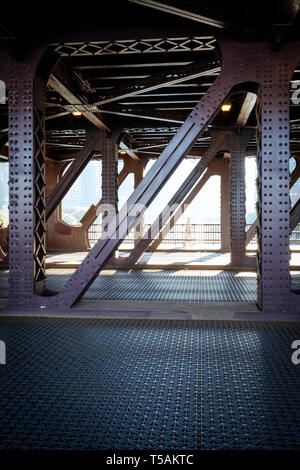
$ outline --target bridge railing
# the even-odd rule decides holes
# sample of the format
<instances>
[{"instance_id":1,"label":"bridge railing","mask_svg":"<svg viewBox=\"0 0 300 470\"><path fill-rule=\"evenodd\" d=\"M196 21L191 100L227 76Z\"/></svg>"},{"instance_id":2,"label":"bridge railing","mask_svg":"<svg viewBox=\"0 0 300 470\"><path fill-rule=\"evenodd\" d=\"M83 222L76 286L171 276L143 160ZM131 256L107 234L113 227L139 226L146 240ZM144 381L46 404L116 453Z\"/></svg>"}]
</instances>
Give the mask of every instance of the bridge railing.
<instances>
[{"instance_id":1,"label":"bridge railing","mask_svg":"<svg viewBox=\"0 0 300 470\"><path fill-rule=\"evenodd\" d=\"M221 224L190 224L189 238L193 245L204 245L213 246L220 245L221 241ZM162 244L177 246L183 246L186 238L187 230L186 224L176 224L164 238ZM102 232L101 224L93 224L88 231L88 236L91 247L93 246L100 237ZM291 245L300 245L300 223L292 233L290 239ZM134 231L131 231L127 237L123 242L125 244L133 244L134 240ZM257 238L255 234L249 245L253 246L257 244ZM144 224L145 232L150 226L150 224ZM250 227L250 223L246 225L246 231Z\"/></svg>"}]
</instances>

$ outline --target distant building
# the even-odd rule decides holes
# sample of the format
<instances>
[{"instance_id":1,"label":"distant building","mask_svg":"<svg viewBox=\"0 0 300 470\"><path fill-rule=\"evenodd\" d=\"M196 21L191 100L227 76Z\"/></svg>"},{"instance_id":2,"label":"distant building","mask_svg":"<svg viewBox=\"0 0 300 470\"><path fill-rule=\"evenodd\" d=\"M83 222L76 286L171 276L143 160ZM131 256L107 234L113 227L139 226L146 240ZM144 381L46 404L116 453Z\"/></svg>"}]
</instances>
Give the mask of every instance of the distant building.
<instances>
[{"instance_id":1,"label":"distant building","mask_svg":"<svg viewBox=\"0 0 300 470\"><path fill-rule=\"evenodd\" d=\"M96 204L101 197L102 192L101 185L102 185L101 181L102 165L100 161L94 161L89 163L82 173L75 182L65 197L63 201L63 208L66 209L74 209L74 210L78 207L89 207L92 203Z\"/></svg>"}]
</instances>

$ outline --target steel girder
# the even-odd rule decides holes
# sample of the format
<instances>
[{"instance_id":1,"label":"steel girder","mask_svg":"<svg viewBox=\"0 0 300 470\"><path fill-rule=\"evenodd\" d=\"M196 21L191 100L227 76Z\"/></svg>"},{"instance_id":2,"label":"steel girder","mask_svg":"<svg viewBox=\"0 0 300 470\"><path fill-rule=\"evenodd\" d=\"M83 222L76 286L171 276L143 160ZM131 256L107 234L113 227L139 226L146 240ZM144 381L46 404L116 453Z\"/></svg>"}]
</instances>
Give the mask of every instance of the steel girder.
<instances>
[{"instance_id":1,"label":"steel girder","mask_svg":"<svg viewBox=\"0 0 300 470\"><path fill-rule=\"evenodd\" d=\"M102 162L102 207L101 205L102 213L102 232L107 232L109 223L116 217L118 209L118 182L117 177L118 173L117 169L118 163L118 151L117 140L112 137L110 139L106 139Z\"/></svg>"},{"instance_id":2,"label":"steel girder","mask_svg":"<svg viewBox=\"0 0 300 470\"><path fill-rule=\"evenodd\" d=\"M215 49L216 41L213 36L182 37L180 38L175 37L167 38L133 39L129 39L110 41L71 42L60 44L54 44L54 51L62 56L70 56L72 57L85 56L122 55L137 54L168 53L192 51L192 52L211 51Z\"/></svg>"},{"instance_id":3,"label":"steel girder","mask_svg":"<svg viewBox=\"0 0 300 470\"><path fill-rule=\"evenodd\" d=\"M296 166L290 176L290 188L292 188L297 181L300 176L300 168L299 157L296 157ZM248 244L252 239L255 235L259 224L258 219L256 219L246 232L246 247ZM291 218L293 221L293 223L291 219L291 224L292 231L298 223L300 219L300 216L296 223L295 222L297 216L296 215L297 210L296 209L296 205L297 205L299 201L295 204L295 205L293 209L291 211Z\"/></svg>"},{"instance_id":4,"label":"steel girder","mask_svg":"<svg viewBox=\"0 0 300 470\"><path fill-rule=\"evenodd\" d=\"M292 232L300 221L300 198L291 210L290 219L290 228Z\"/></svg>"},{"instance_id":5,"label":"steel girder","mask_svg":"<svg viewBox=\"0 0 300 470\"><path fill-rule=\"evenodd\" d=\"M32 62L14 63L11 69L10 90L10 136L11 156L10 177L19 180L11 182L10 203L17 202L11 214L12 226L10 237L10 247L12 251L11 293L10 304L52 307L71 307L86 291L112 254L133 227L138 223L143 213L166 182L195 141L205 130L218 111L219 107L235 84L252 81L260 84L261 120L259 138L260 145L259 160L259 208L260 236L258 297L260 308L268 312L285 312L297 309L299 297L290 291L289 263L289 148L289 82L299 59L299 43L285 43L277 53L270 51L269 44L242 44L232 41L220 42L222 53L222 69L219 76L189 116L130 198L127 205L122 208L115 221L108 225L108 232L96 244L80 266L57 295L50 297L42 297L33 293L34 276L33 261L36 255L33 232L37 227L35 217L34 196L36 181L33 177L33 167L24 167L25 163L33 165L35 156L33 149L33 130L26 124L33 123L35 108L32 98L34 77ZM24 159L20 162L20 146L24 153ZM21 230L21 238L15 235ZM19 219L20 207L23 213ZM137 203L140 209L137 214Z\"/></svg>"},{"instance_id":6,"label":"steel girder","mask_svg":"<svg viewBox=\"0 0 300 470\"><path fill-rule=\"evenodd\" d=\"M154 239L159 235L159 239L153 243L152 248L156 248L164 237L171 229L174 225L175 221L182 215L183 208L189 205L201 188L213 173L207 173L201 178L202 174L209 165L217 153L222 150L226 150L231 153L230 174L230 199L231 209L227 215L230 221L227 242L231 239L231 262L232 266L242 266L248 263L253 264L252 259L247 258L246 254L245 239L245 228L246 224L245 217L245 155L247 144L254 134L253 130L245 129L241 129L238 133L234 131L213 131L212 136L212 144L195 168L180 187L168 204L164 210L153 223L145 236L139 242L125 262L132 264L136 263L151 244ZM201 179L197 186L198 191L192 190L195 182ZM223 234L222 241L224 246L226 242ZM223 182L223 190L228 190L228 186L224 188ZM169 208L173 208L172 212Z\"/></svg>"},{"instance_id":7,"label":"steel girder","mask_svg":"<svg viewBox=\"0 0 300 470\"><path fill-rule=\"evenodd\" d=\"M220 71L220 66L219 61L215 60L208 63L207 62L201 63L194 63L179 67L174 68L173 70L169 70L164 73L157 73L141 80L135 80L132 84L119 87L113 91L113 92L103 96L101 100L95 102L92 106L104 105L116 101L148 92L168 86L180 83L211 74L214 74Z\"/></svg>"},{"instance_id":8,"label":"steel girder","mask_svg":"<svg viewBox=\"0 0 300 470\"><path fill-rule=\"evenodd\" d=\"M225 159L221 159L214 159L200 180L194 187L185 200L179 207L171 218L169 224L165 226L150 246L149 251L155 251L166 236L178 221L209 179L215 175L219 175L221 179L221 247L221 251L230 251L230 228L228 221L230 216L229 203L229 164Z\"/></svg>"},{"instance_id":9,"label":"steel girder","mask_svg":"<svg viewBox=\"0 0 300 470\"><path fill-rule=\"evenodd\" d=\"M32 299L35 294L42 293L45 287L45 146L43 98L43 85L41 77L37 74L37 67L41 56L44 50L37 49L27 61L16 61L11 57L7 57L9 72L7 81L9 96L9 220L9 273L10 301L18 305L32 304Z\"/></svg>"},{"instance_id":10,"label":"steel girder","mask_svg":"<svg viewBox=\"0 0 300 470\"><path fill-rule=\"evenodd\" d=\"M199 162L185 180L170 200L164 209L155 220L145 235L141 239L137 245L132 251L130 255L125 261L130 264L135 264L138 260L148 248L156 237L161 233L172 218L179 219L179 211L181 216L182 214L180 208L186 204L189 204L185 201L190 195L190 193L195 185L207 169L217 153L228 148L228 131L223 132L214 132L212 138L212 142L209 148ZM170 225L168 225L167 232L171 229Z\"/></svg>"},{"instance_id":11,"label":"steel girder","mask_svg":"<svg viewBox=\"0 0 300 470\"><path fill-rule=\"evenodd\" d=\"M95 152L103 152L105 147L105 143L108 138L105 132L100 130L93 126L87 126L86 131L86 139L84 147L79 152L77 156L67 170L55 187L47 199L46 210L46 221L48 219L62 200L86 166L92 158Z\"/></svg>"},{"instance_id":12,"label":"steel girder","mask_svg":"<svg viewBox=\"0 0 300 470\"><path fill-rule=\"evenodd\" d=\"M82 225L83 229L88 230L98 217L99 213L102 203L102 197L97 203L96 205L91 205L87 212L84 215L80 221ZM124 165L124 166L118 176L117 183L117 185L119 188L129 174L129 166L127 165L128 161L129 160L125 160Z\"/></svg>"},{"instance_id":13,"label":"steel girder","mask_svg":"<svg viewBox=\"0 0 300 470\"><path fill-rule=\"evenodd\" d=\"M254 130L250 129L241 129L239 134L232 133L230 140L230 189L230 232L231 254L231 264L234 266L242 266L246 263L253 264L254 260L246 257L246 205L245 170L245 160L246 148L249 142L254 137Z\"/></svg>"}]
</instances>

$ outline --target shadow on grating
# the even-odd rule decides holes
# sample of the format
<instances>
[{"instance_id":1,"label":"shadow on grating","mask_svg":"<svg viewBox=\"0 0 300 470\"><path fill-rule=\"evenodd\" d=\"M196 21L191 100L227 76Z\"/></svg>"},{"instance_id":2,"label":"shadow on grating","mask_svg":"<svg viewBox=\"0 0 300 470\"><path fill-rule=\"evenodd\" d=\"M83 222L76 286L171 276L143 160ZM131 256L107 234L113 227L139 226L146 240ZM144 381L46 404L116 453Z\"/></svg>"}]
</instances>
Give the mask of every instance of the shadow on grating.
<instances>
[{"instance_id":1,"label":"shadow on grating","mask_svg":"<svg viewBox=\"0 0 300 470\"><path fill-rule=\"evenodd\" d=\"M252 272L217 271L195 270L164 270L159 271L139 270L130 272L122 271L104 271L98 276L85 294L83 298L88 299L122 300L181 301L210 302L257 302L257 287L256 274ZM54 291L58 291L63 288L73 271L69 269L47 269L47 288ZM0 272L0 298L8 298L8 272ZM300 273L292 273L291 288L300 291Z\"/></svg>"},{"instance_id":2,"label":"shadow on grating","mask_svg":"<svg viewBox=\"0 0 300 470\"><path fill-rule=\"evenodd\" d=\"M138 270L133 272L119 271L105 271L98 276L85 294L83 298L88 299L140 300L214 302L255 302L257 294L256 278L255 273L237 273L229 271L204 271L200 270L184 271L165 270L157 271L146 271ZM48 269L47 274L47 289L58 291L64 286L73 271L68 269ZM8 297L8 273L0 273L0 297Z\"/></svg>"},{"instance_id":3,"label":"shadow on grating","mask_svg":"<svg viewBox=\"0 0 300 470\"><path fill-rule=\"evenodd\" d=\"M300 367L291 363L291 343L300 337L300 325L295 323L208 322L185 321L84 319L4 318L0 318L0 337L7 344L7 365L0 367L0 449L7 449L285 449L300 449Z\"/></svg>"}]
</instances>

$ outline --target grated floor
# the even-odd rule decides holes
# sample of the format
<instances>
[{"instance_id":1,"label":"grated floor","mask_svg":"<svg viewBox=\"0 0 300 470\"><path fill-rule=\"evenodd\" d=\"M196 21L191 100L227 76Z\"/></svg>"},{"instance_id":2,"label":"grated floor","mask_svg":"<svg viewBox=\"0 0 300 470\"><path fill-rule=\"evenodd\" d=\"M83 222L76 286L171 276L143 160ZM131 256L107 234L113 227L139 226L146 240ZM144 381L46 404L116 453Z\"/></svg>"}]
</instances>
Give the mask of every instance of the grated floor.
<instances>
[{"instance_id":1,"label":"grated floor","mask_svg":"<svg viewBox=\"0 0 300 470\"><path fill-rule=\"evenodd\" d=\"M291 343L300 337L300 323L276 323L122 320L23 318L0 318L0 337L7 345L7 365L0 365L0 449L177 449L300 449L300 367L291 363Z\"/></svg>"},{"instance_id":2,"label":"grated floor","mask_svg":"<svg viewBox=\"0 0 300 470\"><path fill-rule=\"evenodd\" d=\"M157 300L171 301L176 300L202 302L256 302L256 273L239 273L226 271L180 270L149 270L145 271L139 270L130 272L122 271L106 271L99 275L83 297L89 299L141 300ZM69 269L48 269L47 274L47 288L57 292L62 288L73 271ZM8 284L7 275L0 273L0 297L8 297Z\"/></svg>"},{"instance_id":3,"label":"grated floor","mask_svg":"<svg viewBox=\"0 0 300 470\"><path fill-rule=\"evenodd\" d=\"M103 271L84 295L84 299L96 299L172 301L217 302L256 302L256 274L252 272L244 272L201 270L169 270L165 269L160 271L154 270L141 270L129 272L123 271ZM68 269L47 269L47 288L58 292L64 285L74 270ZM8 298L8 272L0 271L0 298ZM292 276L292 288L300 291L300 273L294 272Z\"/></svg>"}]
</instances>

